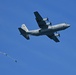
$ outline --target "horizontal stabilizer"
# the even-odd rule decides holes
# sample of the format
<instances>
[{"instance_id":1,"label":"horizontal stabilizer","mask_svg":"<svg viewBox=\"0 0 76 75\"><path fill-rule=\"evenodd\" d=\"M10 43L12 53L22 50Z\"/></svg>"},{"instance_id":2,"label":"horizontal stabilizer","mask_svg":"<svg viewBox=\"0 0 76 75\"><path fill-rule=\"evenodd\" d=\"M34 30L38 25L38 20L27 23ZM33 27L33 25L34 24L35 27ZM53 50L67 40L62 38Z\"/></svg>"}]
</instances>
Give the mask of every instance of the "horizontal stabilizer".
<instances>
[{"instance_id":1,"label":"horizontal stabilizer","mask_svg":"<svg viewBox=\"0 0 76 75\"><path fill-rule=\"evenodd\" d=\"M28 41L30 39L28 33L27 35L26 31L21 28L18 28L22 36L23 35Z\"/></svg>"}]
</instances>

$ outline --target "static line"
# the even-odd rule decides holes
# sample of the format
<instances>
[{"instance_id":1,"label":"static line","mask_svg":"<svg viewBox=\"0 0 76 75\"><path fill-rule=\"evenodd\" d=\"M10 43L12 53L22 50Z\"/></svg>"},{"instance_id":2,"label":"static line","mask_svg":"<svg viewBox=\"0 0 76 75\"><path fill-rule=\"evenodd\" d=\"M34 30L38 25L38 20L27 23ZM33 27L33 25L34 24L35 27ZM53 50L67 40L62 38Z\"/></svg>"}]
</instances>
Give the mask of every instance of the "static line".
<instances>
[{"instance_id":1,"label":"static line","mask_svg":"<svg viewBox=\"0 0 76 75\"><path fill-rule=\"evenodd\" d=\"M10 56L6 53L2 52L0 52L0 54L4 55L11 59L15 62L17 63L17 60L16 60Z\"/></svg>"}]
</instances>

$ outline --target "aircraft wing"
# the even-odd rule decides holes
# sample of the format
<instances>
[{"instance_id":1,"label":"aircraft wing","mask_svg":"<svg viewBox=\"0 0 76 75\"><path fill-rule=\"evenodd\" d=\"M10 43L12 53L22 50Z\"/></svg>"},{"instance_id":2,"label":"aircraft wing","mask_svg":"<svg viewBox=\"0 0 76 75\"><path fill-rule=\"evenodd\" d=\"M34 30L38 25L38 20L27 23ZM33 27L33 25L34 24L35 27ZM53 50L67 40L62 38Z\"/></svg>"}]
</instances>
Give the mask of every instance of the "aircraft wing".
<instances>
[{"instance_id":1,"label":"aircraft wing","mask_svg":"<svg viewBox=\"0 0 76 75\"><path fill-rule=\"evenodd\" d=\"M60 42L58 38L53 34L51 35L47 35L48 37L56 42Z\"/></svg>"},{"instance_id":2,"label":"aircraft wing","mask_svg":"<svg viewBox=\"0 0 76 75\"><path fill-rule=\"evenodd\" d=\"M37 24L38 22L39 27L43 29L48 27L48 24L47 26L45 21L43 21L43 19L40 14L36 11L35 13L34 11L34 14L36 18Z\"/></svg>"}]
</instances>

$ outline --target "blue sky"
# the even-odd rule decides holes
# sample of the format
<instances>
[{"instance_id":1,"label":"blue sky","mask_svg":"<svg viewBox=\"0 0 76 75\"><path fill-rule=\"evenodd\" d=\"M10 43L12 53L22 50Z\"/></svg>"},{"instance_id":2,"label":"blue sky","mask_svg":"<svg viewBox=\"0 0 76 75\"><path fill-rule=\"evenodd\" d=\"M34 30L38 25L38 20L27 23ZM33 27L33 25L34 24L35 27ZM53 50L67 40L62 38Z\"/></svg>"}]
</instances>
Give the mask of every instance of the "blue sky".
<instances>
[{"instance_id":1,"label":"blue sky","mask_svg":"<svg viewBox=\"0 0 76 75\"><path fill-rule=\"evenodd\" d=\"M0 51L8 54L15 59L19 60L18 61L16 64L14 61L7 57L1 54L0 55L0 74L3 75L76 75L76 32L76 1L74 0L44 0L46 1L36 0L0 0ZM17 28L21 26L21 24L25 23L29 30L36 29L38 29L39 28L35 20L35 17L33 13L34 11L38 11L42 16L43 17L48 17L50 21L54 24L61 23L65 22L70 24L72 26L64 31L59 32L61 35L61 37L59 38L61 42L60 43L56 43L45 36L41 36L37 37L33 36L30 36L30 40L29 41L25 39L25 38L21 36Z\"/></svg>"}]
</instances>

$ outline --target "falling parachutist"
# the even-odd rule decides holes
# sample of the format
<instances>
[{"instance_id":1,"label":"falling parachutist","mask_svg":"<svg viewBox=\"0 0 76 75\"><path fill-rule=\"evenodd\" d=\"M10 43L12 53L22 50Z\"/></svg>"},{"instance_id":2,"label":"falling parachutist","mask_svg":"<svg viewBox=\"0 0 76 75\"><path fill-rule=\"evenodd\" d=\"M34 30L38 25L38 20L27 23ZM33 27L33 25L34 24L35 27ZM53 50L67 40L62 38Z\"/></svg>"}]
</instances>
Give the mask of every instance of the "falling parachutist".
<instances>
[{"instance_id":1,"label":"falling parachutist","mask_svg":"<svg viewBox=\"0 0 76 75\"><path fill-rule=\"evenodd\" d=\"M10 56L6 53L0 52L0 54L2 54L8 57L13 60L15 60L13 61L17 63L17 60L16 60Z\"/></svg>"}]
</instances>

